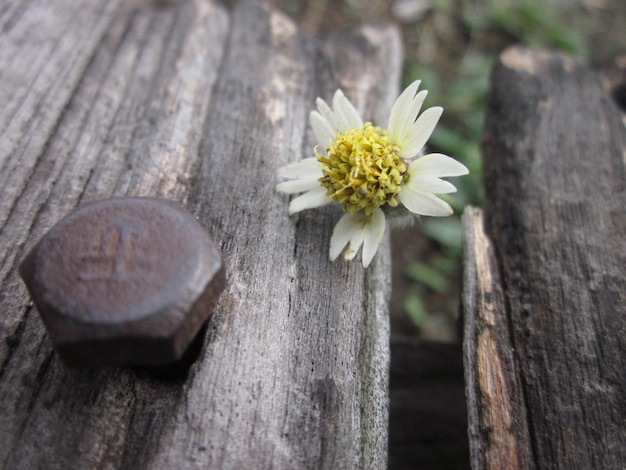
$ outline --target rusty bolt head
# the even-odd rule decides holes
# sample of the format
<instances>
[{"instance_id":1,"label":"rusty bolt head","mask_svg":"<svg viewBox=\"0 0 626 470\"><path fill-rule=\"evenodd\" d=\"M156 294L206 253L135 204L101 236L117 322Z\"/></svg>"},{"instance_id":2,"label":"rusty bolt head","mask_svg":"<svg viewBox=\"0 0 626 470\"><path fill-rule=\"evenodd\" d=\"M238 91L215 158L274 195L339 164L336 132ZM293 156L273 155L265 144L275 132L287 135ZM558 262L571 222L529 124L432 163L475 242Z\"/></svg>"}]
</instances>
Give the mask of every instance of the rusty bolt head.
<instances>
[{"instance_id":1,"label":"rusty bolt head","mask_svg":"<svg viewBox=\"0 0 626 470\"><path fill-rule=\"evenodd\" d=\"M197 220L177 202L148 198L113 198L82 205L70 213L53 227L31 251L20 267L20 272L57 350L66 364L74 366L120 365L154 365L171 363L179 359L211 313L224 286L224 271L220 254L208 234Z\"/></svg>"}]
</instances>

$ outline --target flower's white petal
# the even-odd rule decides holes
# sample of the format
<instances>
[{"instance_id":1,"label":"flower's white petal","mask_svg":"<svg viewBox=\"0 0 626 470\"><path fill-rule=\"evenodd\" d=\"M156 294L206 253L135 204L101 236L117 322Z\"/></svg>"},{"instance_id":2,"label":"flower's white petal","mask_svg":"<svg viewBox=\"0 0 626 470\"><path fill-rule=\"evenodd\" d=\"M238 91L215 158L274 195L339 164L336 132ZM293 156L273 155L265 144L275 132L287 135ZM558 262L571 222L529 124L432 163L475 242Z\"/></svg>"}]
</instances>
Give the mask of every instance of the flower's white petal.
<instances>
[{"instance_id":1,"label":"flower's white petal","mask_svg":"<svg viewBox=\"0 0 626 470\"><path fill-rule=\"evenodd\" d=\"M400 149L399 156L402 158L412 158L419 154L428 139L431 135L444 109L440 107L433 107L424 111L412 125L409 131L409 136Z\"/></svg>"},{"instance_id":2,"label":"flower's white petal","mask_svg":"<svg viewBox=\"0 0 626 470\"><path fill-rule=\"evenodd\" d=\"M469 173L467 168L455 160L443 154L430 154L412 161L408 169L409 178L408 183L403 186L398 196L401 203L410 211L418 214L432 216L448 216L453 212L449 204L437 197L434 193L443 194L457 191L455 186L449 182L441 180L440 177L451 176L458 176Z\"/></svg>"},{"instance_id":3,"label":"flower's white petal","mask_svg":"<svg viewBox=\"0 0 626 470\"><path fill-rule=\"evenodd\" d=\"M344 96L343 92L338 88L333 95L332 104L332 109L335 115L337 122L337 127L340 132L344 132L346 129L346 124L343 120L342 116L339 113L340 104L339 103Z\"/></svg>"},{"instance_id":4,"label":"flower's white petal","mask_svg":"<svg viewBox=\"0 0 626 470\"><path fill-rule=\"evenodd\" d=\"M363 230L359 230L361 231L356 232L354 237L350 241L344 253L343 257L345 261L351 261L355 257L359 250L362 244L365 237L365 234Z\"/></svg>"},{"instance_id":5,"label":"flower's white petal","mask_svg":"<svg viewBox=\"0 0 626 470\"><path fill-rule=\"evenodd\" d=\"M334 260L344 251L344 259L348 261L352 260L363 245L362 262L364 267L368 266L373 258L377 250L385 230L385 217L383 211L377 208L373 212L371 216L367 216L362 213L352 214L344 214L335 227L331 237L329 255L330 259Z\"/></svg>"},{"instance_id":6,"label":"flower's white petal","mask_svg":"<svg viewBox=\"0 0 626 470\"><path fill-rule=\"evenodd\" d=\"M316 98L316 103L318 110L321 114L327 120L329 124L335 132L335 134L340 132L340 126L337 117L332 109L328 105L325 101L320 98Z\"/></svg>"},{"instance_id":7,"label":"flower's white petal","mask_svg":"<svg viewBox=\"0 0 626 470\"><path fill-rule=\"evenodd\" d=\"M338 89L333 96L332 105L337 121L339 132L344 132L353 128L362 127L362 122L356 110L348 100L340 89Z\"/></svg>"},{"instance_id":8,"label":"flower's white petal","mask_svg":"<svg viewBox=\"0 0 626 470\"><path fill-rule=\"evenodd\" d=\"M362 258L363 267L367 268L375 255L379 246L385 231L385 216L382 210L378 208L376 208L369 219L363 245Z\"/></svg>"},{"instance_id":9,"label":"flower's white petal","mask_svg":"<svg viewBox=\"0 0 626 470\"><path fill-rule=\"evenodd\" d=\"M414 146L410 146L410 147L405 144L405 145L400 147L400 150L397 154L400 158L409 160L414 158L419 155L421 148L418 148Z\"/></svg>"},{"instance_id":10,"label":"flower's white petal","mask_svg":"<svg viewBox=\"0 0 626 470\"><path fill-rule=\"evenodd\" d=\"M320 115L325 118L330 128L334 131L332 137L335 138L337 133L341 133L354 128L363 128L363 122L357 110L345 96L339 88L333 96L332 105L332 110L322 98L317 98L316 103ZM323 145L328 146L325 142Z\"/></svg>"},{"instance_id":11,"label":"flower's white petal","mask_svg":"<svg viewBox=\"0 0 626 470\"><path fill-rule=\"evenodd\" d=\"M411 176L407 184L411 189L418 190L427 191L432 193L443 194L453 193L457 191L456 187L452 183L433 176L426 176L418 173Z\"/></svg>"},{"instance_id":12,"label":"flower's white petal","mask_svg":"<svg viewBox=\"0 0 626 470\"><path fill-rule=\"evenodd\" d=\"M389 130L390 136L397 143L401 135L399 131L405 120L409 119L411 124L414 120L416 116L408 117L408 111L409 109L421 82L420 80L416 80L408 86L396 100L393 105L390 114L387 129Z\"/></svg>"},{"instance_id":13,"label":"flower's white petal","mask_svg":"<svg viewBox=\"0 0 626 470\"><path fill-rule=\"evenodd\" d=\"M338 103L339 105L339 109L335 111L342 117L342 119L346 125L344 131L352 129L359 129L363 128L363 122L357 110L348 99L344 96L342 96Z\"/></svg>"},{"instance_id":14,"label":"flower's white petal","mask_svg":"<svg viewBox=\"0 0 626 470\"><path fill-rule=\"evenodd\" d=\"M417 118L423 104L428 94L428 90L422 90L414 97L407 115L408 120L409 124L413 124Z\"/></svg>"},{"instance_id":15,"label":"flower's white petal","mask_svg":"<svg viewBox=\"0 0 626 470\"><path fill-rule=\"evenodd\" d=\"M428 90L424 90L411 97L411 100L398 109L395 116L390 116L390 120L388 129L391 138L395 144L402 148L406 145L411 135L412 127L416 120L422 105L428 93Z\"/></svg>"},{"instance_id":16,"label":"flower's white petal","mask_svg":"<svg viewBox=\"0 0 626 470\"><path fill-rule=\"evenodd\" d=\"M348 213L343 215L335 227L331 237L329 255L331 261L334 261L344 249L348 245L344 253L344 260L349 261L353 259L363 243L365 237L364 228L364 217L361 213L353 214Z\"/></svg>"},{"instance_id":17,"label":"flower's white petal","mask_svg":"<svg viewBox=\"0 0 626 470\"><path fill-rule=\"evenodd\" d=\"M363 224L361 219L359 218L355 229L350 240L349 244L344 252L343 257L345 261L351 261L355 256L357 254L363 243L366 235L366 230Z\"/></svg>"},{"instance_id":18,"label":"flower's white petal","mask_svg":"<svg viewBox=\"0 0 626 470\"><path fill-rule=\"evenodd\" d=\"M316 111L312 111L310 114L310 122L318 143L323 149L327 149L329 145L335 138L337 134L333 127L326 118Z\"/></svg>"},{"instance_id":19,"label":"flower's white petal","mask_svg":"<svg viewBox=\"0 0 626 470\"><path fill-rule=\"evenodd\" d=\"M332 108L334 112L337 112L337 110L339 106L338 102L342 99L341 98L345 96L341 89L337 89L334 94L333 96L332 103Z\"/></svg>"},{"instance_id":20,"label":"flower's white petal","mask_svg":"<svg viewBox=\"0 0 626 470\"><path fill-rule=\"evenodd\" d=\"M468 174L469 170L462 164L456 160L446 155L439 153L431 153L433 154L428 154L415 160L409 165L408 172L411 175L446 177L460 176Z\"/></svg>"},{"instance_id":21,"label":"flower's white petal","mask_svg":"<svg viewBox=\"0 0 626 470\"><path fill-rule=\"evenodd\" d=\"M289 215L308 209L316 208L328 203L332 200L326 197L327 189L320 186L321 187L309 191L293 199L289 205Z\"/></svg>"},{"instance_id":22,"label":"flower's white petal","mask_svg":"<svg viewBox=\"0 0 626 470\"><path fill-rule=\"evenodd\" d=\"M359 229L359 225L356 220L356 214L352 214L346 213L340 218L333 231L330 242L329 256L331 261L335 260L343 250L348 243L352 238L355 232Z\"/></svg>"},{"instance_id":23,"label":"flower's white petal","mask_svg":"<svg viewBox=\"0 0 626 470\"><path fill-rule=\"evenodd\" d=\"M297 162L280 167L277 172L277 175L282 178L294 179L309 178L321 178L323 174L316 157L310 157Z\"/></svg>"},{"instance_id":24,"label":"flower's white petal","mask_svg":"<svg viewBox=\"0 0 626 470\"><path fill-rule=\"evenodd\" d=\"M296 179L283 182L276 185L276 190L288 194L292 194L306 192L321 187L321 185L318 178L304 178L302 179Z\"/></svg>"},{"instance_id":25,"label":"flower's white petal","mask_svg":"<svg viewBox=\"0 0 626 470\"><path fill-rule=\"evenodd\" d=\"M396 144L402 147L407 145L407 143L411 136L412 128L417 118L420 109L428 93L428 90L423 90L416 95L411 104L404 119L403 119L398 123L398 127Z\"/></svg>"},{"instance_id":26,"label":"flower's white petal","mask_svg":"<svg viewBox=\"0 0 626 470\"><path fill-rule=\"evenodd\" d=\"M417 214L429 216L447 216L452 214L453 212L452 208L447 203L431 193L425 191L415 190L409 186L404 186L398 195L398 198L403 205L410 211Z\"/></svg>"}]
</instances>

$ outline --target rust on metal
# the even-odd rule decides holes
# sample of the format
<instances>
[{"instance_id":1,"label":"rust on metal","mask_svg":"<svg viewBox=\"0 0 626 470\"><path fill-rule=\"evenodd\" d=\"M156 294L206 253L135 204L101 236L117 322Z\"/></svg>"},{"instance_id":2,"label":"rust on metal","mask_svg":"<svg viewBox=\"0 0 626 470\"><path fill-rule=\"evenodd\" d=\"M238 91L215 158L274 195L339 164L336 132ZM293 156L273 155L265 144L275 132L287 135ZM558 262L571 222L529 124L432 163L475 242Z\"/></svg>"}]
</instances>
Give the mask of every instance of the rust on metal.
<instances>
[{"instance_id":1,"label":"rust on metal","mask_svg":"<svg viewBox=\"0 0 626 470\"><path fill-rule=\"evenodd\" d=\"M181 205L172 201L149 198L112 198L82 205L70 213L53 227L30 252L20 267L20 272L57 350L67 365L78 366L167 364L178 360L210 315L224 286L225 280L223 265L219 251L201 224Z\"/></svg>"}]
</instances>

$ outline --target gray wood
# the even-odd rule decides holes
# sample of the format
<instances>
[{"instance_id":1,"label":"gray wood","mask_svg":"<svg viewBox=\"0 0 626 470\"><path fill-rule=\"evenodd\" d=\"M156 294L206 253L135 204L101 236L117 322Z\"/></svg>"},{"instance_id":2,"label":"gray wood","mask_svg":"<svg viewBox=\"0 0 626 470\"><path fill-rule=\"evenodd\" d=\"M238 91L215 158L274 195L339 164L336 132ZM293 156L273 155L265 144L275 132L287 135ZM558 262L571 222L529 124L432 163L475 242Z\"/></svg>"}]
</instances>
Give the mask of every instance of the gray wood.
<instances>
[{"instance_id":1,"label":"gray wood","mask_svg":"<svg viewBox=\"0 0 626 470\"><path fill-rule=\"evenodd\" d=\"M510 458L507 468L623 468L626 464L626 286L626 177L625 173L626 133L623 117L596 74L564 55L513 48L502 53L493 75L484 136L486 203L483 234L480 212L469 211L466 216L466 257L464 301L466 369L472 463L475 468L502 468L503 459Z\"/></svg>"},{"instance_id":2,"label":"gray wood","mask_svg":"<svg viewBox=\"0 0 626 470\"><path fill-rule=\"evenodd\" d=\"M301 34L289 19L267 7L251 3L238 4L231 13L205 0L189 0L170 5L101 1L65 2L44 2L54 13L54 18L36 2L13 2L2 12L0 71L6 71L14 57L29 55L48 40L71 44L72 54L50 47L47 64L24 70L17 80L0 81L1 96L23 95L23 103L1 114L0 157L2 168L0 235L0 403L0 468L382 468L386 463L389 347L388 300L390 289L389 245L387 239L367 272L357 263L330 263L327 259L329 236L340 212L331 206L290 218L287 213L288 198L274 191L277 167L310 155L315 140L307 120L316 96L328 98L339 85L369 118L383 120L399 88L402 46L395 27L364 27L354 33L319 41ZM58 358L17 274L17 266L28 250L61 216L81 202L115 195L155 196L179 200L195 213L222 250L227 272L227 286L205 332L198 359L184 375L165 380L149 369L68 369ZM13 40L10 31L37 29L36 39L25 33ZM4 44L11 41L12 53L5 53Z\"/></svg>"}]
</instances>

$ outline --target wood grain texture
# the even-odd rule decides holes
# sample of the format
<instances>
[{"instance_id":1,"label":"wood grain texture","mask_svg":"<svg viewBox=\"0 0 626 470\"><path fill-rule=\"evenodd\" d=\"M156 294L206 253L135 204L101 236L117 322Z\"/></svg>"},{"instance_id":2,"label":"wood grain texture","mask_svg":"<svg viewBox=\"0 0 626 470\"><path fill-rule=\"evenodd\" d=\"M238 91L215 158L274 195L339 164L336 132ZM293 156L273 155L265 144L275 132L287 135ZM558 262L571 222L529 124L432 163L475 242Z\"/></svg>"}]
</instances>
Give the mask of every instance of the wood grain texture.
<instances>
[{"instance_id":1,"label":"wood grain texture","mask_svg":"<svg viewBox=\"0 0 626 470\"><path fill-rule=\"evenodd\" d=\"M486 332L466 330L466 339L475 350L480 350L482 337L495 342L486 365L506 372L503 383L518 383L525 411L514 415L520 429L528 428L532 461L520 460L522 468L623 468L626 462L626 286L626 177L625 173L626 133L623 117L596 75L564 55L514 48L503 52L493 74L484 139L486 193L485 228L493 244L503 297L501 302L481 306L481 316L493 309L496 326L490 325ZM502 413L474 397L469 409L484 421L491 414L503 419ZM510 342L510 356L517 365L509 372L497 365ZM488 441L494 431L483 425L471 439ZM480 382L480 364L478 355L468 365ZM465 228L472 231L477 242L477 221L469 221ZM509 401L504 390L494 407ZM478 462L476 468L490 468L490 460ZM476 291L494 281L483 278ZM465 312L475 304L465 297ZM489 384L476 383L483 395ZM517 410L516 397L507 408Z\"/></svg>"},{"instance_id":2,"label":"wood grain texture","mask_svg":"<svg viewBox=\"0 0 626 470\"><path fill-rule=\"evenodd\" d=\"M468 407L468 429L471 467L475 469L531 468L533 464L525 409L515 355L509 334L504 293L491 241L485 234L482 210L468 206L463 214L465 260L463 277L464 361L466 392Z\"/></svg>"},{"instance_id":3,"label":"wood grain texture","mask_svg":"<svg viewBox=\"0 0 626 470\"><path fill-rule=\"evenodd\" d=\"M0 136L3 217L0 232L0 331L0 423L0 467L11 468L383 468L386 461L389 346L388 342L389 248L387 240L367 272L359 264L329 263L327 255L330 234L341 213L331 206L294 217L287 216L287 197L274 192L276 168L311 154L314 140L307 118L317 95L328 99L339 85L368 118L383 120L399 89L401 56L400 38L395 27L365 27L347 36L320 41L304 36L290 20L271 9L252 3L238 4L231 13L205 0L193 0L158 7L147 1L117 7L111 2L84 2L83 32L58 36L86 50L70 61L67 54L51 53L52 66L31 71L31 80L42 80L42 96L55 98L44 125L29 124ZM184 377L166 382L147 369L69 369L59 360L16 272L20 259L50 226L78 203L114 195L156 196L179 200L195 213L223 251L228 285L208 325L199 357ZM57 96L53 70L67 69L66 93ZM35 21L27 4L13 23ZM25 110L24 120L41 119L35 106ZM76 10L54 10L69 24ZM2 93L12 94L16 84L1 82ZM42 41L59 33L41 29ZM4 121L13 126L11 114L2 114Z\"/></svg>"},{"instance_id":4,"label":"wood grain texture","mask_svg":"<svg viewBox=\"0 0 626 470\"><path fill-rule=\"evenodd\" d=\"M0 85L0 131L2 135L0 151L0 186L3 190L3 196L0 202L0 226L5 225L15 208L14 203L29 181L28 177L60 116L78 84L84 71L113 18L115 10L121 8L120 1L96 1L77 2L69 1L22 0L3 2L0 12ZM119 12L122 18L125 12Z\"/></svg>"}]
</instances>

